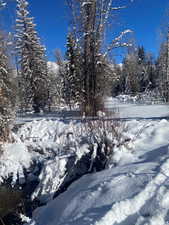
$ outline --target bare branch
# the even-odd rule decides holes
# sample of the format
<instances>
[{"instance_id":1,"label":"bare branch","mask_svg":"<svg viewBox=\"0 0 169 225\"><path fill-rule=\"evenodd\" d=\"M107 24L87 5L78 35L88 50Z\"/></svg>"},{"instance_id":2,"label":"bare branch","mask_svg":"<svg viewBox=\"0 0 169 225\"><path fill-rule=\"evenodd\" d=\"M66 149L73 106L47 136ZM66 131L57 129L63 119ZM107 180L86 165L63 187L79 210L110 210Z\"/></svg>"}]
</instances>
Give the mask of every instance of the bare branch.
<instances>
[{"instance_id":1,"label":"bare branch","mask_svg":"<svg viewBox=\"0 0 169 225\"><path fill-rule=\"evenodd\" d=\"M125 47L132 47L132 44L130 43L117 43L113 46L108 48L108 51L111 51L113 47L114 48Z\"/></svg>"},{"instance_id":2,"label":"bare branch","mask_svg":"<svg viewBox=\"0 0 169 225\"><path fill-rule=\"evenodd\" d=\"M109 17L110 12L111 10L112 0L110 0L108 4L107 11L106 9L105 17L103 22L104 26L106 24Z\"/></svg>"},{"instance_id":3,"label":"bare branch","mask_svg":"<svg viewBox=\"0 0 169 225\"><path fill-rule=\"evenodd\" d=\"M119 7L112 7L111 10L118 10L127 8L127 6L123 6Z\"/></svg>"},{"instance_id":4,"label":"bare branch","mask_svg":"<svg viewBox=\"0 0 169 225\"><path fill-rule=\"evenodd\" d=\"M129 33L132 33L133 31L129 29L125 30L124 31L120 33L120 35L113 40L112 43L113 44L122 39L124 36L125 35Z\"/></svg>"}]
</instances>

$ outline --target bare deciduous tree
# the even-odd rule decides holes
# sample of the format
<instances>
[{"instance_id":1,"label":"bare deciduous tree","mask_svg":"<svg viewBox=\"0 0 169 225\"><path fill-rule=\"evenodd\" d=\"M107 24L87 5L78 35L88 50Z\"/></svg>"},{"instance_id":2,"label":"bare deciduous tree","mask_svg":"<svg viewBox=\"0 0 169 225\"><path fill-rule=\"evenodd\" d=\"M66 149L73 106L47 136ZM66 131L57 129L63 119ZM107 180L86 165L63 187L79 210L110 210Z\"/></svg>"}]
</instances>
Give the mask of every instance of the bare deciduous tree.
<instances>
[{"instance_id":1,"label":"bare deciduous tree","mask_svg":"<svg viewBox=\"0 0 169 225\"><path fill-rule=\"evenodd\" d=\"M107 67L109 66L108 59L108 53L114 48L128 45L126 43L122 42L123 38L127 33L132 32L129 30L125 30L109 44L104 48L105 35L110 16L112 15L112 11L118 10L125 7L113 7L113 0L72 0L67 2L72 10L73 21L72 28L72 32L80 50L80 66L79 64L80 72L79 70L82 85L81 92L81 110L88 116L95 116L98 110L102 109L103 106L102 99L104 92L106 81L109 75L107 72Z\"/></svg>"}]
</instances>

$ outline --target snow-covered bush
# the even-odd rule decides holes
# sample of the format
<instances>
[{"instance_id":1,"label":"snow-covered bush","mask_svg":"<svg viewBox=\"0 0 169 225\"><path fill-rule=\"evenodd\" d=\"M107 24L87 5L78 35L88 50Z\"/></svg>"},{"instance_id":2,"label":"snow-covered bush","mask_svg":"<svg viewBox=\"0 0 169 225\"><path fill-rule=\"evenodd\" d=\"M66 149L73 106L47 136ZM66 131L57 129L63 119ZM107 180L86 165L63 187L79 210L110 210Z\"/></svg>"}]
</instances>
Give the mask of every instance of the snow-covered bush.
<instances>
[{"instance_id":1,"label":"snow-covered bush","mask_svg":"<svg viewBox=\"0 0 169 225\"><path fill-rule=\"evenodd\" d=\"M66 124L60 121L46 121L48 120L35 121L26 124L19 130L18 135L21 139L28 147L29 150L34 152L34 156L43 158L56 156L71 155L76 155L78 159L79 159L88 152L92 152L94 158L97 157L98 150L105 157L105 161L109 161L113 156L113 151L114 147L120 148L125 145L125 147L130 142L130 138L126 136L127 129L126 123L115 120L113 121L103 117L96 120L85 119L85 117L81 122L73 121L68 124Z\"/></svg>"},{"instance_id":2,"label":"snow-covered bush","mask_svg":"<svg viewBox=\"0 0 169 225\"><path fill-rule=\"evenodd\" d=\"M41 168L37 177L39 183L32 195L32 200L37 199L42 202L46 202L52 199L56 192L62 190L72 182L87 173L103 170L113 164L114 166L114 148L118 149L128 143L125 135L123 135L126 128L125 124L115 121L107 120L103 117L96 120L83 119L81 122L73 121L69 123L65 123L58 120L57 121L47 120L34 121L27 123L18 130L17 136L19 140L19 145L24 147L25 151L23 152L24 156L26 151L27 156L26 157L30 159L26 161L22 157L19 162L17 158L15 161L21 164L16 164L16 169L13 171L9 171L4 175L8 178L8 174L12 174L14 184L19 177L19 182L24 180L24 174L22 170L22 165L27 172L33 161L41 164ZM12 159L8 156L9 160L6 160L6 163L13 163L13 157ZM3 168L5 169L7 164L3 164ZM25 163L29 161L28 165ZM1 174L3 178L3 174Z\"/></svg>"},{"instance_id":3,"label":"snow-covered bush","mask_svg":"<svg viewBox=\"0 0 169 225\"><path fill-rule=\"evenodd\" d=\"M114 120L114 121L102 118L103 119L93 121L89 121L82 125L86 135L87 141L91 149L93 149L96 158L99 153L99 152L105 156L105 167L107 167L112 162L114 154L114 149L117 148L125 147L127 149L129 148L128 144L129 144L131 140L126 134L127 128L128 130L126 123L122 123L118 121Z\"/></svg>"}]
</instances>

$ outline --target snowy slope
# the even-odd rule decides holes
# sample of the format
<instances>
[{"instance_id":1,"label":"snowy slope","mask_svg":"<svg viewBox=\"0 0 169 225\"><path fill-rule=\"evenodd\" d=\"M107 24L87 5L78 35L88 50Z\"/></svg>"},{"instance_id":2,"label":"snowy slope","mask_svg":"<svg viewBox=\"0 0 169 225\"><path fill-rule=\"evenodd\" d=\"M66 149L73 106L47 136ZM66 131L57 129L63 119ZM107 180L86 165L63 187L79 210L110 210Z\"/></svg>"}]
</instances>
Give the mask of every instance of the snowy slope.
<instances>
[{"instance_id":1,"label":"snowy slope","mask_svg":"<svg viewBox=\"0 0 169 225\"><path fill-rule=\"evenodd\" d=\"M30 224L41 225L118 225L116 224L125 225L165 225L169 224L169 151L168 147L169 141L169 122L165 120L151 122L143 121L141 122L137 121L127 122L128 131L126 132L132 140L128 149L123 146L119 149L115 149L114 158L117 166L95 174L86 175L72 184L65 192L52 201L49 202L48 205L37 209L34 213L33 220Z\"/></svg>"}]
</instances>

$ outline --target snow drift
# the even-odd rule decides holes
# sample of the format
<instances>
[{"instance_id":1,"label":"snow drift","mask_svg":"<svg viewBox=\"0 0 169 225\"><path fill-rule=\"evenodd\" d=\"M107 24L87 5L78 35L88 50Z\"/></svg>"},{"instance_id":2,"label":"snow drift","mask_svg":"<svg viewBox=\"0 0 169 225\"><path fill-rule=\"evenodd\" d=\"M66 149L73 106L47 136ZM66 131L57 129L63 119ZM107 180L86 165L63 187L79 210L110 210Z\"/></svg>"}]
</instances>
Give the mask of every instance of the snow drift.
<instances>
[{"instance_id":1,"label":"snow drift","mask_svg":"<svg viewBox=\"0 0 169 225\"><path fill-rule=\"evenodd\" d=\"M130 224L141 225L145 224L148 225L166 225L169 221L169 202L168 204L169 183L168 179L169 173L168 145L169 141L169 122L165 120L159 121L129 121L126 126L127 130L123 132L132 139L128 149L123 146L115 150L113 159L115 163L110 165L110 168L101 172L86 175L72 184L65 192L61 194L55 199L49 202L47 205L37 209L33 215L33 220L28 224L41 225L114 225L118 224L123 225L132 225Z\"/></svg>"}]
</instances>

